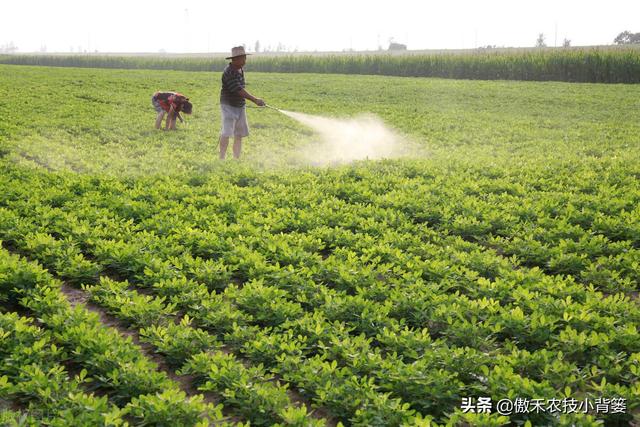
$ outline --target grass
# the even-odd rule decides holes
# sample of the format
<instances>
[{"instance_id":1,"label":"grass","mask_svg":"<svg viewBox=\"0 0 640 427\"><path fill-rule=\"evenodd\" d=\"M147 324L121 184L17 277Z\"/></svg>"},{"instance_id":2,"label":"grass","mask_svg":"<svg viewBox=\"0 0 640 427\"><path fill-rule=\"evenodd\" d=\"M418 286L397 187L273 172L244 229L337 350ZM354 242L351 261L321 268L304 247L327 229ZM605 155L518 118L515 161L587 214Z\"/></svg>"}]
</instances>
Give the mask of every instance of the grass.
<instances>
[{"instance_id":1,"label":"grass","mask_svg":"<svg viewBox=\"0 0 640 427\"><path fill-rule=\"evenodd\" d=\"M455 159L481 158L505 162L520 161L533 164L570 159L581 161L596 158L624 160L636 157L633 137L638 134L638 86L497 81L469 81L369 76L352 77L310 74L296 75L247 72L248 89L280 108L312 114L343 117L369 112L380 116L386 123L430 150L434 156ZM219 78L218 73L204 73L98 70L2 66L9 72L3 73L0 89L2 97L16 101L1 107L5 120L0 132L5 140L5 150L12 146L10 158L17 161L37 161L54 169L67 168L79 171L123 174L182 171L208 171L215 165L215 150L220 123L218 106ZM285 164L293 148L313 141L316 137L292 120L272 110L248 109L252 132L245 145L247 159ZM156 132L152 127L153 113L150 104L150 95L157 89L178 90L190 96L195 106L193 116L186 119L188 124L173 133Z\"/></svg>"}]
</instances>

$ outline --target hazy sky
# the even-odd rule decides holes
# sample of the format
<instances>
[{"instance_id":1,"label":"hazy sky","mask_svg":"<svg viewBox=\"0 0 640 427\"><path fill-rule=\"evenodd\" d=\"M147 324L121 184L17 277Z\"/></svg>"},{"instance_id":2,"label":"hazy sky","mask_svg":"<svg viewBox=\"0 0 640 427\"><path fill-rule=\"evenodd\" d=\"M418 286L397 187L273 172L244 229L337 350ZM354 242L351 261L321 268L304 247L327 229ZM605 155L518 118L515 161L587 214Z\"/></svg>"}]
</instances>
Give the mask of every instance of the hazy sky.
<instances>
[{"instance_id":1,"label":"hazy sky","mask_svg":"<svg viewBox=\"0 0 640 427\"><path fill-rule=\"evenodd\" d=\"M329 0L310 2L302 0L263 1L145 0L78 1L72 0L43 1L25 0L4 0L1 8L0 45L13 42L21 52L38 51L44 45L49 52L79 50L110 52L157 52L163 49L168 52L227 52L233 45L244 44L252 50L257 39L263 47L271 46L274 51L279 43L291 50L374 50L380 45L386 48L390 39L407 44L410 49L467 48L490 45L510 47L533 46L539 33L544 33L548 46L561 45L565 36L575 45L611 44L616 35L622 31L640 32L640 1L584 1L541 0L526 2L499 0L471 1L466 0L434 1L395 0L391 1Z\"/></svg>"}]
</instances>

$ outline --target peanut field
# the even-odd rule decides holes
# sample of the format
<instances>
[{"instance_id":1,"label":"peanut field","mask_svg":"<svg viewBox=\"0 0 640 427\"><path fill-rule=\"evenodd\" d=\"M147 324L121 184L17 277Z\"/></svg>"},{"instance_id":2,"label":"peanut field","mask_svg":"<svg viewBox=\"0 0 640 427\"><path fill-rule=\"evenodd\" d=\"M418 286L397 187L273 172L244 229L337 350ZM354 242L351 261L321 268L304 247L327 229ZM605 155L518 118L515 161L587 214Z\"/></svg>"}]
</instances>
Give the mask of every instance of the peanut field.
<instances>
[{"instance_id":1,"label":"peanut field","mask_svg":"<svg viewBox=\"0 0 640 427\"><path fill-rule=\"evenodd\" d=\"M252 135L245 140L241 161L217 159L220 76L218 72L127 70L0 65L0 311L0 425L97 426L289 425L294 426L506 425L621 426L640 424L640 85L472 80L354 75L260 73L247 62L247 89L278 108L336 118L375 114L416 148L403 158L314 166L297 155L299 148L317 143L317 134L275 110L247 108ZM195 110L174 133L155 130L151 95L157 90L178 90L191 98ZM499 414L494 403L507 398L532 406ZM468 404L484 398L494 402L490 412L468 410ZM556 411L532 404L557 400L565 406Z\"/></svg>"}]
</instances>

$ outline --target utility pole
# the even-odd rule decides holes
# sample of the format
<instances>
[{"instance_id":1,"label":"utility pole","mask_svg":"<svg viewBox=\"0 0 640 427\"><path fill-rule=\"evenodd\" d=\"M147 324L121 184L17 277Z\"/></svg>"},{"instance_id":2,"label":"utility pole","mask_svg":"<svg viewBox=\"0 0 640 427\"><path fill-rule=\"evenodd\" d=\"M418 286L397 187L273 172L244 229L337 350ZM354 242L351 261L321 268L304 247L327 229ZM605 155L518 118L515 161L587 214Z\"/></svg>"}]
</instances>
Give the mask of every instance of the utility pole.
<instances>
[{"instance_id":1,"label":"utility pole","mask_svg":"<svg viewBox=\"0 0 640 427\"><path fill-rule=\"evenodd\" d=\"M555 26L554 43L554 47L557 47L557 36L558 28L557 21L555 22Z\"/></svg>"}]
</instances>

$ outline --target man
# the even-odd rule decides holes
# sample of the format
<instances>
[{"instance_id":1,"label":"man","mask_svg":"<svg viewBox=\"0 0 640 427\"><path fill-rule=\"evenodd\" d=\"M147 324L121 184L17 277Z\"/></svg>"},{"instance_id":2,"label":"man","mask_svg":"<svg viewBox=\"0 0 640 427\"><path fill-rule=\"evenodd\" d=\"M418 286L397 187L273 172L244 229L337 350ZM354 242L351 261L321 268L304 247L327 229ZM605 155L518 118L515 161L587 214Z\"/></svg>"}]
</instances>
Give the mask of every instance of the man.
<instances>
[{"instance_id":1,"label":"man","mask_svg":"<svg viewBox=\"0 0 640 427\"><path fill-rule=\"evenodd\" d=\"M163 92L157 91L152 97L152 104L157 113L155 125L156 129L160 129L165 113L167 113L167 117L166 121L165 130L175 130L176 118L183 122L180 112L184 112L186 114L191 114L192 110L192 105L187 97L177 92Z\"/></svg>"},{"instance_id":2,"label":"man","mask_svg":"<svg viewBox=\"0 0 640 427\"><path fill-rule=\"evenodd\" d=\"M222 128L220 136L220 159L225 159L230 137L234 136L233 154L234 158L239 159L241 151L242 138L248 136L249 132L245 106L247 98L259 106L265 106L265 102L261 99L255 97L246 91L243 66L245 65L247 55L243 46L233 47L231 56L226 58L232 60L225 68L222 75L222 86L220 95L220 99L222 119Z\"/></svg>"}]
</instances>

